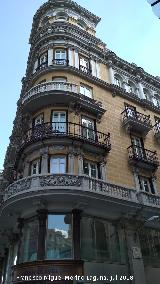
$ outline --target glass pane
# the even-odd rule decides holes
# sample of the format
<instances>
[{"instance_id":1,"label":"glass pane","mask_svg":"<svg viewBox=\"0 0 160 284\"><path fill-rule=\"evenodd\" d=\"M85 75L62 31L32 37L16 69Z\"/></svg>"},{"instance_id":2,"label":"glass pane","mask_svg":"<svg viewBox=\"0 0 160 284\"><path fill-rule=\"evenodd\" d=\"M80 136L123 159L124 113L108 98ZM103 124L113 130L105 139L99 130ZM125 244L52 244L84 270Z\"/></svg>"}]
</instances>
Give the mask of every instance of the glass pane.
<instances>
[{"instance_id":1,"label":"glass pane","mask_svg":"<svg viewBox=\"0 0 160 284\"><path fill-rule=\"evenodd\" d=\"M57 174L61 174L66 173L66 158L64 157L51 157L50 162L50 173Z\"/></svg>"},{"instance_id":2,"label":"glass pane","mask_svg":"<svg viewBox=\"0 0 160 284\"><path fill-rule=\"evenodd\" d=\"M46 241L46 259L68 259L72 257L72 224L71 220L72 220L70 213L66 215L49 215L48 218L47 236Z\"/></svg>"},{"instance_id":3,"label":"glass pane","mask_svg":"<svg viewBox=\"0 0 160 284\"><path fill-rule=\"evenodd\" d=\"M84 260L93 260L94 258L94 227L93 220L92 218L84 217L81 220L81 258Z\"/></svg>"},{"instance_id":4,"label":"glass pane","mask_svg":"<svg viewBox=\"0 0 160 284\"><path fill-rule=\"evenodd\" d=\"M23 228L23 235L20 250L20 263L26 262L29 261L33 261L37 259L37 252L38 234L38 221L36 220L29 223L26 223Z\"/></svg>"},{"instance_id":5,"label":"glass pane","mask_svg":"<svg viewBox=\"0 0 160 284\"><path fill-rule=\"evenodd\" d=\"M97 169L96 165L92 164L90 165L91 171L91 177L96 178L97 176Z\"/></svg>"},{"instance_id":6,"label":"glass pane","mask_svg":"<svg viewBox=\"0 0 160 284\"><path fill-rule=\"evenodd\" d=\"M83 168L84 174L89 175L89 164L86 162L83 163Z\"/></svg>"}]
</instances>

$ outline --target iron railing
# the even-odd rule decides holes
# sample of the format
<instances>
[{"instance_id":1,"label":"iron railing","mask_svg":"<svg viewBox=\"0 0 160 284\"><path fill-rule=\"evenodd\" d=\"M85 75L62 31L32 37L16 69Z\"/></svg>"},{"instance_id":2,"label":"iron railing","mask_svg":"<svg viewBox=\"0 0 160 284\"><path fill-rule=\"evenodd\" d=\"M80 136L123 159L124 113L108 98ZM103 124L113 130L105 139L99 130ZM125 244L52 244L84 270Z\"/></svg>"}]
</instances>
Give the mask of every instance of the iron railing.
<instances>
[{"instance_id":1,"label":"iron railing","mask_svg":"<svg viewBox=\"0 0 160 284\"><path fill-rule=\"evenodd\" d=\"M52 63L53 61L53 65L61 65L59 66L63 65L67 66L68 64L69 63L67 59L53 59Z\"/></svg>"},{"instance_id":2,"label":"iron railing","mask_svg":"<svg viewBox=\"0 0 160 284\"><path fill-rule=\"evenodd\" d=\"M146 115L136 111L134 108L130 107L126 107L124 111L122 112L123 118L123 120L124 122L130 118L131 119L133 119L143 124L145 124L151 127L152 127L151 121L150 119L150 115Z\"/></svg>"},{"instance_id":3,"label":"iron railing","mask_svg":"<svg viewBox=\"0 0 160 284\"><path fill-rule=\"evenodd\" d=\"M158 157L157 156L157 152L155 151L151 151L142 147L134 146L136 145L132 145L128 147L129 159L130 160L142 161L143 162L152 164L158 167L159 165Z\"/></svg>"},{"instance_id":4,"label":"iron railing","mask_svg":"<svg viewBox=\"0 0 160 284\"><path fill-rule=\"evenodd\" d=\"M37 66L36 71L38 71L46 68L47 66L48 68L48 62L46 62L48 61L44 62L38 65L38 68Z\"/></svg>"},{"instance_id":5,"label":"iron railing","mask_svg":"<svg viewBox=\"0 0 160 284\"><path fill-rule=\"evenodd\" d=\"M60 137L70 137L74 139L79 139L87 143L89 143L101 146L109 150L111 149L110 138L110 133L105 134L88 127L86 127L83 125L70 122L48 122L33 127L27 131L28 132L24 135L23 144L27 144L30 143L47 138Z\"/></svg>"},{"instance_id":6,"label":"iron railing","mask_svg":"<svg viewBox=\"0 0 160 284\"><path fill-rule=\"evenodd\" d=\"M154 132L156 135L159 134L160 134L160 121L159 121L153 126Z\"/></svg>"},{"instance_id":7,"label":"iron railing","mask_svg":"<svg viewBox=\"0 0 160 284\"><path fill-rule=\"evenodd\" d=\"M91 74L92 73L91 69L86 67L82 65L80 65L79 68L82 72L84 72L88 74Z\"/></svg>"}]
</instances>

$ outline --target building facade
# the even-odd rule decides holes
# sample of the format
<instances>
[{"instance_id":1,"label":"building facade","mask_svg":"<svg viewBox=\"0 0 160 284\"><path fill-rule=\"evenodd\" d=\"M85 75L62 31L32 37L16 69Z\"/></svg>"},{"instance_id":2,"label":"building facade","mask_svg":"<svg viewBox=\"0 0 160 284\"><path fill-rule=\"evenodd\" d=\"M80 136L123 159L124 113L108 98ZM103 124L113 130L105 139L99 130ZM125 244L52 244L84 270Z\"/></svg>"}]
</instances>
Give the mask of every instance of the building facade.
<instances>
[{"instance_id":1,"label":"building facade","mask_svg":"<svg viewBox=\"0 0 160 284\"><path fill-rule=\"evenodd\" d=\"M31 47L27 64L26 76L22 80L22 88L13 129L4 164L3 179L1 183L2 200L0 206L0 266L1 284L22 283L51 283L51 276L55 283L93 283L118 283L153 284L158 283L160 276L160 227L159 223L160 209L160 172L159 167L160 147L160 78L152 76L136 65L128 63L109 50L103 42L96 37L96 27L101 19L70 0L50 0L40 7L34 17L30 38Z\"/></svg>"}]
</instances>

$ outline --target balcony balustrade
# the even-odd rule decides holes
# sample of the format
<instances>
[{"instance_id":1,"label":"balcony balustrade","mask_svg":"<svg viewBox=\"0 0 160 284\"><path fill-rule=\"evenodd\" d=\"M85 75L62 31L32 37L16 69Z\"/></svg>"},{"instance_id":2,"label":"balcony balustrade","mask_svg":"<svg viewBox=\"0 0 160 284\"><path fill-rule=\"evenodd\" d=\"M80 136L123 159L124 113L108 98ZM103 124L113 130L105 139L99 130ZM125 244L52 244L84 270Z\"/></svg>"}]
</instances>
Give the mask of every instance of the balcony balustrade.
<instances>
[{"instance_id":1,"label":"balcony balustrade","mask_svg":"<svg viewBox=\"0 0 160 284\"><path fill-rule=\"evenodd\" d=\"M48 62L47 61L42 63L36 68L36 71L42 70L48 67Z\"/></svg>"},{"instance_id":2,"label":"balcony balustrade","mask_svg":"<svg viewBox=\"0 0 160 284\"><path fill-rule=\"evenodd\" d=\"M151 122L150 117L149 115L145 115L141 113L136 111L134 107L126 107L124 111L122 113L123 117L122 118L123 120L123 124L126 129L127 132L132 132L139 133L143 136L144 136L151 130L152 126Z\"/></svg>"},{"instance_id":3,"label":"balcony balustrade","mask_svg":"<svg viewBox=\"0 0 160 284\"><path fill-rule=\"evenodd\" d=\"M50 189L52 193L56 190L67 190L67 194L71 189L71 193L74 189L79 195L79 191L92 193L105 196L114 200L126 202L133 202L136 204L143 204L147 206L155 207L160 208L160 196L147 193L143 191L138 191L110 183L83 175L81 176L65 174L47 174L45 175L35 175L24 178L19 180L8 186L9 187L5 190L3 200L1 204L2 205L11 198L14 198L16 201L16 196L23 194L36 194L40 191L40 195L47 193L47 195Z\"/></svg>"},{"instance_id":4,"label":"balcony balustrade","mask_svg":"<svg viewBox=\"0 0 160 284\"><path fill-rule=\"evenodd\" d=\"M91 69L86 67L82 65L79 66L80 71L84 72L88 74L92 74L92 70Z\"/></svg>"},{"instance_id":5,"label":"balcony balustrade","mask_svg":"<svg viewBox=\"0 0 160 284\"><path fill-rule=\"evenodd\" d=\"M159 121L154 125L153 129L154 129L155 136L157 140L158 144L160 144L160 122Z\"/></svg>"},{"instance_id":6,"label":"balcony balustrade","mask_svg":"<svg viewBox=\"0 0 160 284\"><path fill-rule=\"evenodd\" d=\"M128 147L129 158L129 162L130 164L147 170L154 171L158 168L159 164L158 157L157 158L157 153L155 150L154 152L143 148L144 147L139 147L134 145L130 145L132 146Z\"/></svg>"},{"instance_id":7,"label":"balcony balustrade","mask_svg":"<svg viewBox=\"0 0 160 284\"><path fill-rule=\"evenodd\" d=\"M35 86L30 89L25 95L22 100L22 104L23 104L31 98L38 95L43 93L46 92L46 93L51 91L55 91L72 92L78 94L78 86L75 84L70 83L66 82L58 82L51 81L43 83L42 83Z\"/></svg>"},{"instance_id":8,"label":"balcony balustrade","mask_svg":"<svg viewBox=\"0 0 160 284\"><path fill-rule=\"evenodd\" d=\"M59 138L63 138L67 137L80 140L86 143L92 144L105 148L106 152L111 150L110 137L110 133L105 134L88 127L83 126L82 124L78 124L70 122L56 122L54 123L48 122L36 126L28 130L26 134L24 136L23 146L28 144L33 143L39 140L57 137Z\"/></svg>"},{"instance_id":9,"label":"balcony balustrade","mask_svg":"<svg viewBox=\"0 0 160 284\"><path fill-rule=\"evenodd\" d=\"M64 65L62 66L68 66L68 60L66 59L53 59L53 65L60 66Z\"/></svg>"}]
</instances>

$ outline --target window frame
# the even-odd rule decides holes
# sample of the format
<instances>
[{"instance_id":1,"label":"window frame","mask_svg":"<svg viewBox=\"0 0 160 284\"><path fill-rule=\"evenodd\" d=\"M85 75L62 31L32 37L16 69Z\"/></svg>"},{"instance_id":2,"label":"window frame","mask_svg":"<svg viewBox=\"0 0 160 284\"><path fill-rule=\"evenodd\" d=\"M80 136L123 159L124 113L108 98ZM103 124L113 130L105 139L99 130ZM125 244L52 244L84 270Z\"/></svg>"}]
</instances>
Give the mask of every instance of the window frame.
<instances>
[{"instance_id":1,"label":"window frame","mask_svg":"<svg viewBox=\"0 0 160 284\"><path fill-rule=\"evenodd\" d=\"M68 170L68 156L64 154L57 154L55 155L50 155L49 158L49 173L52 174L58 175L63 174L61 175L66 174L67 174ZM65 158L65 165L64 163L65 172L63 173L58 172L54 173L56 172L51 172L51 160L54 159L59 159L61 158ZM60 170L60 163L58 165Z\"/></svg>"},{"instance_id":2,"label":"window frame","mask_svg":"<svg viewBox=\"0 0 160 284\"><path fill-rule=\"evenodd\" d=\"M93 88L92 88L89 86L82 83L80 83L80 89L79 87L80 93L80 94L87 97L91 99L93 98ZM86 95L86 90L90 91L90 96ZM84 92L81 92L81 88L83 88Z\"/></svg>"}]
</instances>

